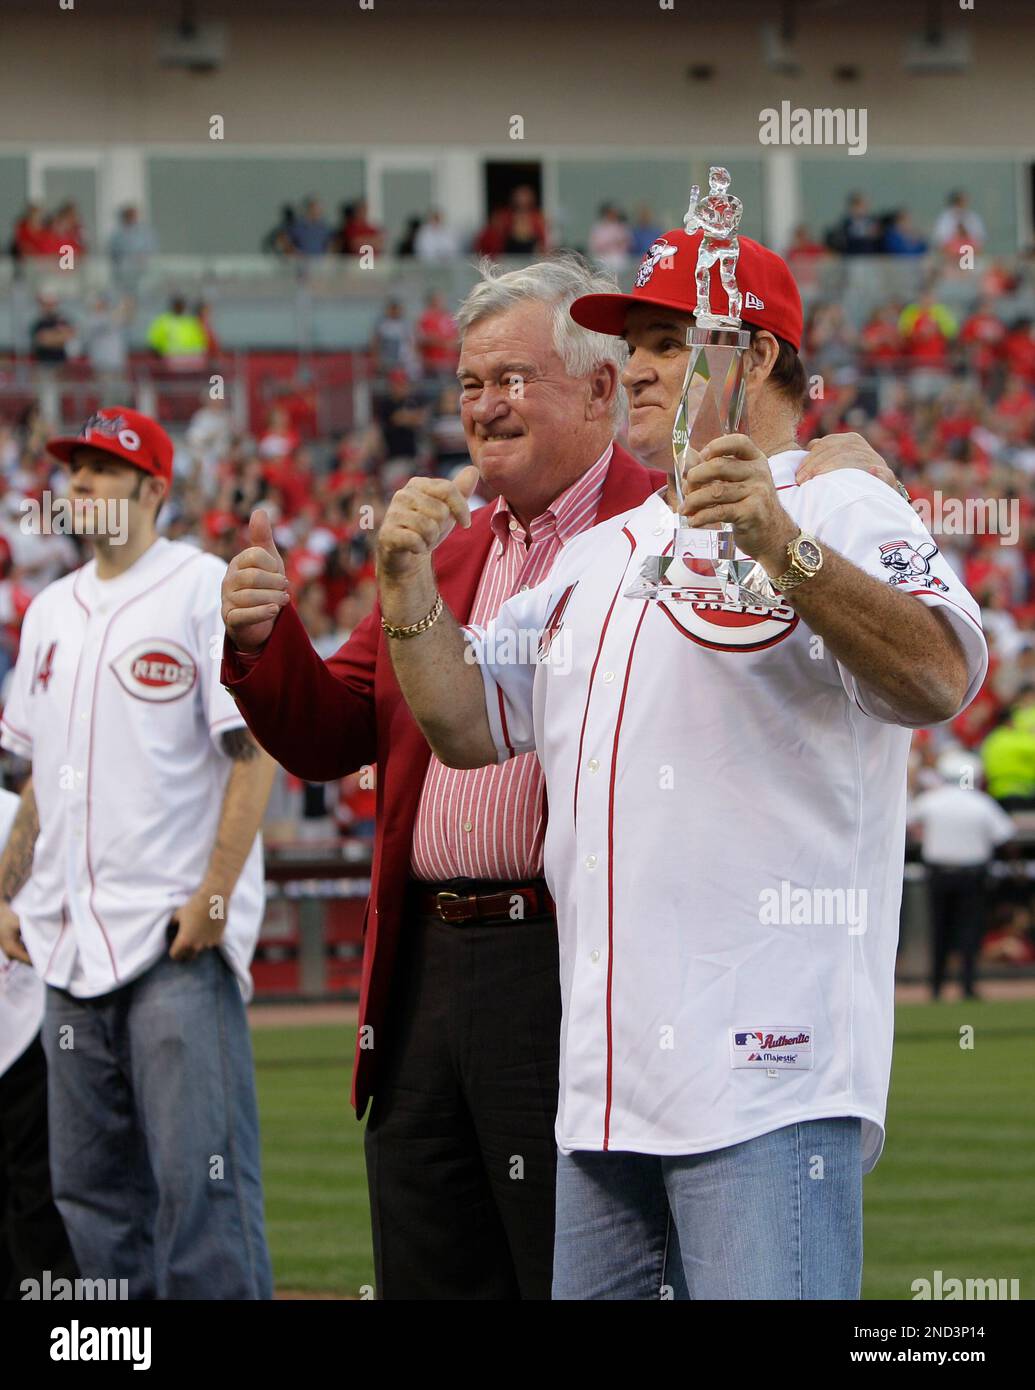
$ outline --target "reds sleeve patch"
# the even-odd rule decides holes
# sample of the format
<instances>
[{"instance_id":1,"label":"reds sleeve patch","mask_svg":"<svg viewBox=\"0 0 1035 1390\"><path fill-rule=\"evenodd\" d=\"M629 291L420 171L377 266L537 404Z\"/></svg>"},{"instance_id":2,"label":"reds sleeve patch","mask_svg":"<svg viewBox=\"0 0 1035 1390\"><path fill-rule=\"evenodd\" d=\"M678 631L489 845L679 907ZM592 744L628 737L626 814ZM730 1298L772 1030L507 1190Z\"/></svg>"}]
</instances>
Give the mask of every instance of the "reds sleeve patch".
<instances>
[{"instance_id":1,"label":"reds sleeve patch","mask_svg":"<svg viewBox=\"0 0 1035 1390\"><path fill-rule=\"evenodd\" d=\"M193 689L197 675L196 664L188 652L178 644L164 638L143 640L134 643L111 662L111 668L122 687L133 697L158 703L180 699Z\"/></svg>"}]
</instances>

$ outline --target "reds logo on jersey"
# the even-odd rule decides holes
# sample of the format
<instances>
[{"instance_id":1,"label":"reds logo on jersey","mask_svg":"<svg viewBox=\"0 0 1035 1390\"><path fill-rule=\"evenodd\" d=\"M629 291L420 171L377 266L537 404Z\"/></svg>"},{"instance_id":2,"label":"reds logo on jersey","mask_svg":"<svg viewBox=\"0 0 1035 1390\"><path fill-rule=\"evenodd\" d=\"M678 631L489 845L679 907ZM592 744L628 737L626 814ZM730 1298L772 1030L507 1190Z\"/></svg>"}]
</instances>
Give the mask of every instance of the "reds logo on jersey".
<instances>
[{"instance_id":1,"label":"reds logo on jersey","mask_svg":"<svg viewBox=\"0 0 1035 1390\"><path fill-rule=\"evenodd\" d=\"M188 652L181 646L165 638L137 641L111 663L111 668L119 682L128 693L136 698L159 703L172 701L183 697L192 690L197 676L196 664Z\"/></svg>"},{"instance_id":2,"label":"reds logo on jersey","mask_svg":"<svg viewBox=\"0 0 1035 1390\"><path fill-rule=\"evenodd\" d=\"M772 646L788 637L800 621L797 614L789 605L772 609L725 602L720 589L702 585L693 598L670 603L659 599L656 605L687 638L701 645L723 652L756 651Z\"/></svg>"},{"instance_id":3,"label":"reds logo on jersey","mask_svg":"<svg viewBox=\"0 0 1035 1390\"><path fill-rule=\"evenodd\" d=\"M937 546L931 541L915 547L909 541L897 540L880 545L881 564L889 571L889 583L899 585L912 581L920 581L942 592L948 592L948 585L931 573L930 560L939 553Z\"/></svg>"}]
</instances>

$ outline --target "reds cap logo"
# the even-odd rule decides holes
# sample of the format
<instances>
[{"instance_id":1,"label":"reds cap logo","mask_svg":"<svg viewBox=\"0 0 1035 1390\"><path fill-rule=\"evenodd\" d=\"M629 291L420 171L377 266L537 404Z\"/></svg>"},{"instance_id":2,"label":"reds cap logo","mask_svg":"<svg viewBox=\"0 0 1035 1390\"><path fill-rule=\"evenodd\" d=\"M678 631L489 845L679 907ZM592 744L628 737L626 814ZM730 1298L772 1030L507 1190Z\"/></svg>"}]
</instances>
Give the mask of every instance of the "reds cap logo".
<instances>
[{"instance_id":1,"label":"reds cap logo","mask_svg":"<svg viewBox=\"0 0 1035 1390\"><path fill-rule=\"evenodd\" d=\"M773 608L726 603L720 589L702 584L693 598L670 603L659 598L657 606L686 637L700 645L724 652L757 651L770 647L786 639L799 623L798 614L788 606Z\"/></svg>"},{"instance_id":2,"label":"reds cap logo","mask_svg":"<svg viewBox=\"0 0 1035 1390\"><path fill-rule=\"evenodd\" d=\"M138 640L111 663L111 668L122 687L133 697L156 703L169 702L183 697L193 689L197 674L196 664L187 651L179 645L166 638Z\"/></svg>"},{"instance_id":3,"label":"reds cap logo","mask_svg":"<svg viewBox=\"0 0 1035 1390\"><path fill-rule=\"evenodd\" d=\"M643 257L636 276L635 287L642 288L648 283L656 266L664 260L677 254L679 248L671 245L662 239L653 243Z\"/></svg>"}]
</instances>

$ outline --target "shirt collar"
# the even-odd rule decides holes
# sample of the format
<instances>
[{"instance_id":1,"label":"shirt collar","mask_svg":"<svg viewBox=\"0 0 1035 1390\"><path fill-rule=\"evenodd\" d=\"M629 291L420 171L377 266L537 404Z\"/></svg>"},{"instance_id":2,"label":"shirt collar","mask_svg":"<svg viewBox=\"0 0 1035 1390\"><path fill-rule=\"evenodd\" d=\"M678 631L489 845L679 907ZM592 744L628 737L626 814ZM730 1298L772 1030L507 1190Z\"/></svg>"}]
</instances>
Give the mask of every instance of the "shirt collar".
<instances>
[{"instance_id":1,"label":"shirt collar","mask_svg":"<svg viewBox=\"0 0 1035 1390\"><path fill-rule=\"evenodd\" d=\"M553 500L543 513L530 522L529 533L533 543L555 532L562 545L594 524L614 447L612 440L591 467ZM493 532L504 547L511 533L519 533L522 529L504 497L500 495L489 523Z\"/></svg>"}]
</instances>

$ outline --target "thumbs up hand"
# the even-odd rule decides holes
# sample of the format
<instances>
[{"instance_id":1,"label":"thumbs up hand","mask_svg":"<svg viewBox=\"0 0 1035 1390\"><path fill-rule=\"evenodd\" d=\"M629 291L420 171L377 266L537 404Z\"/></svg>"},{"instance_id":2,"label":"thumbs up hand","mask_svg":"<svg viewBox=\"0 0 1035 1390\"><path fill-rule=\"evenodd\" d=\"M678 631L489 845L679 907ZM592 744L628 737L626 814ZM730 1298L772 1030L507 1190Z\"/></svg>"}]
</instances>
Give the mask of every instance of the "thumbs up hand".
<instances>
[{"instance_id":1,"label":"thumbs up hand","mask_svg":"<svg viewBox=\"0 0 1035 1390\"><path fill-rule=\"evenodd\" d=\"M259 651L268 639L281 609L290 601L284 563L275 545L269 515L260 509L253 512L249 524L250 546L233 558L222 583L222 616L231 643L241 651L254 652Z\"/></svg>"},{"instance_id":2,"label":"thumbs up hand","mask_svg":"<svg viewBox=\"0 0 1035 1390\"><path fill-rule=\"evenodd\" d=\"M392 498L380 529L377 550L377 570L382 579L402 579L430 558L432 552L457 525L470 526L470 511L468 501L481 476L474 465L466 465L453 481L418 477L410 480Z\"/></svg>"}]
</instances>

